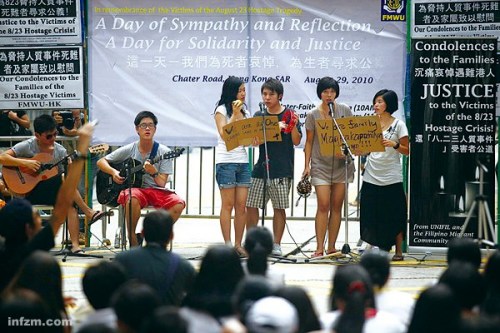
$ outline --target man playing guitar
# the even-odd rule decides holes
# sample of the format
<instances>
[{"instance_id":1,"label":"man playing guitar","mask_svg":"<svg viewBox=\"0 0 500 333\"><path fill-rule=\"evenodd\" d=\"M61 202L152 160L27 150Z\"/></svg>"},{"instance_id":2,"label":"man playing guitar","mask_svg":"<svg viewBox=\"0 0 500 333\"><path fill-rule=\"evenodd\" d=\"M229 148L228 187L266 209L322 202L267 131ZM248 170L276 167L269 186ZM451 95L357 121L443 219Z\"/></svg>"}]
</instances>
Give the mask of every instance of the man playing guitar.
<instances>
[{"instance_id":1,"label":"man playing guitar","mask_svg":"<svg viewBox=\"0 0 500 333\"><path fill-rule=\"evenodd\" d=\"M162 208L168 210L174 221L177 221L185 207L185 202L174 192L165 190L165 186L168 180L169 175L173 173L173 165L171 160L161 160L153 165L148 161L156 156L150 156L155 143L153 139L158 121L156 116L151 111L141 111L137 115L134 121L136 131L139 137L139 140L130 144L123 146L99 160L97 165L101 171L112 176L113 181L118 184L123 184L126 179L120 174L120 170L113 168L110 164L120 163L132 158L143 163L143 169L144 173L142 187L135 187L131 189L132 198L130 204L129 190L125 189L120 192L118 199L119 204L124 205L126 221L129 236L130 246L138 246L137 238L135 232L136 226L141 214L141 209L150 205L156 208ZM157 154L160 155L170 152L169 148L161 144L157 146Z\"/></svg>"},{"instance_id":2,"label":"man playing guitar","mask_svg":"<svg viewBox=\"0 0 500 333\"><path fill-rule=\"evenodd\" d=\"M0 163L6 167L18 167L25 170L30 174L37 175L42 165L41 161L33 158L36 154L45 153L51 160L43 162L54 163L63 159L67 156L67 151L63 146L55 142L57 132L55 120L49 115L45 114L37 117L33 123L35 133L35 137L22 141L15 145L10 149L0 155ZM38 182L31 191L24 197L33 204L46 205L54 205L56 197L63 180L61 174L65 171L62 163L58 165L58 172L53 172L54 176L50 176ZM68 218L68 230L70 234L72 249L73 253L82 252L79 243L79 223L76 209L73 207L69 209ZM102 213L94 211L85 204L78 191L75 191L74 201L80 207L87 217L93 221L97 218L102 218Z\"/></svg>"}]
</instances>

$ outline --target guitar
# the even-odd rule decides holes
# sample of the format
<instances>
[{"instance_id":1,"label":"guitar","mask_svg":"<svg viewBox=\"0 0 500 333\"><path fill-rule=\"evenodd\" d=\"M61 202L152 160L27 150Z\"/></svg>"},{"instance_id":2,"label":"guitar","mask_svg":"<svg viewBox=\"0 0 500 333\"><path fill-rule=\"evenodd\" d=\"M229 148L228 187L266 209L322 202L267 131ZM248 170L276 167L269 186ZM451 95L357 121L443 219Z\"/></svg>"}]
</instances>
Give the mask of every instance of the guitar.
<instances>
[{"instance_id":1,"label":"guitar","mask_svg":"<svg viewBox=\"0 0 500 333\"><path fill-rule=\"evenodd\" d=\"M61 164L67 162L67 160L76 156L75 153L70 154L54 163L49 163L53 158L51 154L45 153L40 153L31 158L23 158L29 160L35 160L41 163L40 169L36 173L24 167L19 167L3 166L2 172L3 174L3 178L9 190L15 194L21 195L25 195L32 191L35 186L40 182L51 178L59 174L58 167ZM108 151L110 145L104 144L100 144L89 147L88 153L95 154L102 154Z\"/></svg>"},{"instance_id":2,"label":"guitar","mask_svg":"<svg viewBox=\"0 0 500 333\"><path fill-rule=\"evenodd\" d=\"M110 163L110 166L117 170L120 170L120 176L127 178L124 183L118 184L113 181L112 175L106 173L98 170L96 177L96 188L98 203L114 207L118 206L117 200L120 192L130 186L133 188L138 188L142 187L144 171L144 165L140 162L132 158L130 158L120 163ZM176 158L182 154L185 149L183 147L158 156L149 161L153 164L165 159L171 159ZM127 175L128 173L128 177L124 177Z\"/></svg>"}]
</instances>

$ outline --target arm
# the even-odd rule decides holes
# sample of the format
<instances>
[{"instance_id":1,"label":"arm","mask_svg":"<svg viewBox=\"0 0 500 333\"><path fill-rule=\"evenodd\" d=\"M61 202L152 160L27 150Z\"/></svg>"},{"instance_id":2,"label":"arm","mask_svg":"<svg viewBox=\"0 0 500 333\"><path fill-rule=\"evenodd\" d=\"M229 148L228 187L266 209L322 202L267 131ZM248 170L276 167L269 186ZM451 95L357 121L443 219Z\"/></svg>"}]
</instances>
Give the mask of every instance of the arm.
<instances>
[{"instance_id":1,"label":"arm","mask_svg":"<svg viewBox=\"0 0 500 333\"><path fill-rule=\"evenodd\" d=\"M224 136L223 135L223 127L227 124L227 120L225 116L224 115L220 113L216 113L215 116L215 120L217 129L220 137Z\"/></svg>"},{"instance_id":2,"label":"arm","mask_svg":"<svg viewBox=\"0 0 500 333\"><path fill-rule=\"evenodd\" d=\"M68 172L65 179L58 192L52 216L50 222L53 231L56 235L60 227L64 222L68 214L68 212L74 201L74 194L77 188L84 166L84 159L76 159L68 168ZM91 124L87 124L78 131L79 138L77 146L77 150L80 152L87 152L93 131L93 127Z\"/></svg>"},{"instance_id":3,"label":"arm","mask_svg":"<svg viewBox=\"0 0 500 333\"><path fill-rule=\"evenodd\" d=\"M292 131L291 133L292 139L293 144L296 146L300 144L301 139L302 135L301 134L298 130L298 128L299 127L295 126Z\"/></svg>"},{"instance_id":4,"label":"arm","mask_svg":"<svg viewBox=\"0 0 500 333\"><path fill-rule=\"evenodd\" d=\"M112 167L106 159L105 156L97 161L97 165L100 170L112 176L114 182L121 184L125 181L125 178L120 176L120 172Z\"/></svg>"},{"instance_id":5,"label":"arm","mask_svg":"<svg viewBox=\"0 0 500 333\"><path fill-rule=\"evenodd\" d=\"M18 167L24 167L33 172L35 172L40 168L41 164L39 161L35 160L25 159L21 158L17 158L15 152L11 149L10 149L5 152L1 154L0 155L0 164L5 166Z\"/></svg>"},{"instance_id":6,"label":"arm","mask_svg":"<svg viewBox=\"0 0 500 333\"><path fill-rule=\"evenodd\" d=\"M168 180L169 175L165 173L158 173L158 171L155 166L150 163L148 159L144 164L144 168L145 172L151 175L157 185L164 188Z\"/></svg>"},{"instance_id":7,"label":"arm","mask_svg":"<svg viewBox=\"0 0 500 333\"><path fill-rule=\"evenodd\" d=\"M391 147L395 149L400 153L407 156L409 155L409 140L408 136L404 136L406 137L401 137L399 140L399 147L397 142L395 141L384 139L382 144L386 147Z\"/></svg>"},{"instance_id":8,"label":"arm","mask_svg":"<svg viewBox=\"0 0 500 333\"><path fill-rule=\"evenodd\" d=\"M305 160L304 170L302 176L309 176L310 174L310 165L312 152L312 148L314 136L314 132L306 129L306 140L304 148Z\"/></svg>"},{"instance_id":9,"label":"arm","mask_svg":"<svg viewBox=\"0 0 500 333\"><path fill-rule=\"evenodd\" d=\"M25 128L29 128L30 126L30 121L28 115L25 114L19 118L16 112L10 111L8 114L9 119L15 122L21 126Z\"/></svg>"},{"instance_id":10,"label":"arm","mask_svg":"<svg viewBox=\"0 0 500 333\"><path fill-rule=\"evenodd\" d=\"M243 112L242 113L243 103L239 100L237 100L232 102L232 116L231 116L228 121L227 118L225 114L216 111L215 116L215 120L218 132L221 137L222 137L223 133L223 128L226 124L240 120L245 118Z\"/></svg>"}]
</instances>

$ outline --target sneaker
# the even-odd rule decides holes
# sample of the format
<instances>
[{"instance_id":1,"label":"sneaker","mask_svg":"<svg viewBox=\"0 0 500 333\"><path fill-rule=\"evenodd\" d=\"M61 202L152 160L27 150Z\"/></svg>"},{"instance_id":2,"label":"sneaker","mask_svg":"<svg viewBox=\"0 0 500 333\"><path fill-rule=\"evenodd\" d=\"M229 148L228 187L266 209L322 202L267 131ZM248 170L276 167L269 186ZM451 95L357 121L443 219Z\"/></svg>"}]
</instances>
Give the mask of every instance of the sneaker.
<instances>
[{"instance_id":1,"label":"sneaker","mask_svg":"<svg viewBox=\"0 0 500 333\"><path fill-rule=\"evenodd\" d=\"M272 255L281 256L282 256L282 252L281 247L280 245L275 243L274 245L273 243Z\"/></svg>"}]
</instances>

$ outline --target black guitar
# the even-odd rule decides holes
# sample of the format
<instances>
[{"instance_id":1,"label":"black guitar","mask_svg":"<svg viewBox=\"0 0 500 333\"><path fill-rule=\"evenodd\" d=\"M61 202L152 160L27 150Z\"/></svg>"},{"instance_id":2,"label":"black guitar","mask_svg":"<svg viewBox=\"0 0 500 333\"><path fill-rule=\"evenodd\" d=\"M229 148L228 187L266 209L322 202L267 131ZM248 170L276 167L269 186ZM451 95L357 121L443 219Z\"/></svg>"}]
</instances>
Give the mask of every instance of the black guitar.
<instances>
[{"instance_id":1,"label":"black guitar","mask_svg":"<svg viewBox=\"0 0 500 333\"><path fill-rule=\"evenodd\" d=\"M144 171L144 167L142 163L132 158L130 158L125 161L120 163L109 164L114 168L121 171L119 176L126 177L125 183L120 184L114 183L112 176L100 170L97 172L96 179L96 188L98 203L114 207L118 206L117 200L120 192L130 186L133 188L138 188L142 187ZM181 148L158 156L149 161L153 164L165 159L172 159L181 155L185 149Z\"/></svg>"}]
</instances>

